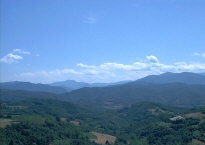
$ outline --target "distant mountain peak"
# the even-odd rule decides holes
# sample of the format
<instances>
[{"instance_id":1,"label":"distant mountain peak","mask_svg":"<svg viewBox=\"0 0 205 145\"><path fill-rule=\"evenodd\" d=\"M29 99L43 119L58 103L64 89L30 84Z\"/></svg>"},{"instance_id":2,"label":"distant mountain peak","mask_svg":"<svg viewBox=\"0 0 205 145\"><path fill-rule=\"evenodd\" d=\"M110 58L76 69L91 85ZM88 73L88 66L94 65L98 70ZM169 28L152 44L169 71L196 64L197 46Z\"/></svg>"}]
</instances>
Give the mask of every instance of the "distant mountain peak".
<instances>
[{"instance_id":1,"label":"distant mountain peak","mask_svg":"<svg viewBox=\"0 0 205 145\"><path fill-rule=\"evenodd\" d=\"M169 72L164 73L159 75L152 75L142 78L138 80L134 81L134 83L140 84L145 83L143 84L149 83L154 84L158 84L173 83L180 82L178 83L191 84L205 84L205 76L202 76L202 75L190 72L175 73Z\"/></svg>"}]
</instances>

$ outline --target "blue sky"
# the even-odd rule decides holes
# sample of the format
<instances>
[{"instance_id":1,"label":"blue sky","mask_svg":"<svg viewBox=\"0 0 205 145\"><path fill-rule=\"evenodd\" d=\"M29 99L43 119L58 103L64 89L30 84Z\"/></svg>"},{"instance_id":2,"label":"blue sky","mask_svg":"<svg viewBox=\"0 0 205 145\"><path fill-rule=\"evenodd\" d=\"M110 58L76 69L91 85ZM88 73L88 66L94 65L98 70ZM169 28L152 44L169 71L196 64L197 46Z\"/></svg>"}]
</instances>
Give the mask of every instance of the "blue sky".
<instances>
[{"instance_id":1,"label":"blue sky","mask_svg":"<svg viewBox=\"0 0 205 145\"><path fill-rule=\"evenodd\" d=\"M125 0L123 1L115 0L24 0L12 1L14 0L1 0L1 81L28 81L36 83L49 83L58 81L69 80L83 81L91 83L98 82L113 82L127 80L135 80L150 75L155 75L167 72L191 72L200 73L205 72L205 1L201 0Z\"/></svg>"}]
</instances>

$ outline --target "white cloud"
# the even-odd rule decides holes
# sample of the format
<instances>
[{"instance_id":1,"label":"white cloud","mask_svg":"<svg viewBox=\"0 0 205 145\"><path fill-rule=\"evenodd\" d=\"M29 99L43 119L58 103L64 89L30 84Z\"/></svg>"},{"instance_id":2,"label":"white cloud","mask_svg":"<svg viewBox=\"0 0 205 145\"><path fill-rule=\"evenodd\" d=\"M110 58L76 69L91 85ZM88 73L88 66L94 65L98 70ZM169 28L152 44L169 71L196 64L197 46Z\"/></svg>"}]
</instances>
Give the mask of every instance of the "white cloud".
<instances>
[{"instance_id":1,"label":"white cloud","mask_svg":"<svg viewBox=\"0 0 205 145\"><path fill-rule=\"evenodd\" d=\"M96 18L92 16L87 16L89 17L86 17L84 21L85 23L94 24L97 22Z\"/></svg>"},{"instance_id":2,"label":"white cloud","mask_svg":"<svg viewBox=\"0 0 205 145\"><path fill-rule=\"evenodd\" d=\"M27 73L23 73L19 75L24 77L26 76L29 77L34 77L36 75L34 73L28 72Z\"/></svg>"},{"instance_id":3,"label":"white cloud","mask_svg":"<svg viewBox=\"0 0 205 145\"><path fill-rule=\"evenodd\" d=\"M196 53L194 53L191 55L197 56L201 55L200 54L195 52Z\"/></svg>"},{"instance_id":4,"label":"white cloud","mask_svg":"<svg viewBox=\"0 0 205 145\"><path fill-rule=\"evenodd\" d=\"M110 62L102 64L98 67L105 70L111 70L115 69L120 70L132 70L133 68L133 66L129 65L120 64L115 62Z\"/></svg>"},{"instance_id":5,"label":"white cloud","mask_svg":"<svg viewBox=\"0 0 205 145\"><path fill-rule=\"evenodd\" d=\"M30 54L30 52L26 51L21 50L23 49L13 49L13 51L12 52L7 54L7 55L2 58L1 57L1 62L7 63L10 64L16 62L18 62L19 59L23 59L23 57L19 55L17 55L17 53L20 54Z\"/></svg>"},{"instance_id":6,"label":"white cloud","mask_svg":"<svg viewBox=\"0 0 205 145\"><path fill-rule=\"evenodd\" d=\"M37 54L35 55L38 57L41 55Z\"/></svg>"},{"instance_id":7,"label":"white cloud","mask_svg":"<svg viewBox=\"0 0 205 145\"><path fill-rule=\"evenodd\" d=\"M202 54L198 53L194 52L196 53L191 54L194 56L198 56L205 57L205 53L200 53Z\"/></svg>"},{"instance_id":8,"label":"white cloud","mask_svg":"<svg viewBox=\"0 0 205 145\"><path fill-rule=\"evenodd\" d=\"M13 49L13 53L18 53L25 54L29 54L31 53L27 51L23 51L22 49Z\"/></svg>"},{"instance_id":9,"label":"white cloud","mask_svg":"<svg viewBox=\"0 0 205 145\"><path fill-rule=\"evenodd\" d=\"M95 66L91 66L80 63L76 65L84 68L95 68Z\"/></svg>"},{"instance_id":10,"label":"white cloud","mask_svg":"<svg viewBox=\"0 0 205 145\"><path fill-rule=\"evenodd\" d=\"M8 63L10 63L8 64L15 62L19 62L16 60L23 59L23 57L21 56L10 53L8 54L2 58L1 57L1 62Z\"/></svg>"},{"instance_id":11,"label":"white cloud","mask_svg":"<svg viewBox=\"0 0 205 145\"><path fill-rule=\"evenodd\" d=\"M115 76L115 74L111 72L107 71L100 71L92 69L87 69L79 71L76 71L72 69L63 69L61 70L57 69L53 71L41 71L32 73L32 72L23 73L18 76L20 79L27 80L34 80L31 82L40 83L38 82L45 83L49 83L57 81L62 81L70 79L71 80L81 81L90 82L97 82L93 80L103 80L99 82L107 81L111 78Z\"/></svg>"},{"instance_id":12,"label":"white cloud","mask_svg":"<svg viewBox=\"0 0 205 145\"><path fill-rule=\"evenodd\" d=\"M159 63L159 62L156 56L151 56L153 55L149 56L146 56L147 59L152 63Z\"/></svg>"},{"instance_id":13,"label":"white cloud","mask_svg":"<svg viewBox=\"0 0 205 145\"><path fill-rule=\"evenodd\" d=\"M205 70L205 64L204 64L197 62L188 63L184 62L177 62L179 63L174 63L176 64L175 68L177 72L204 72Z\"/></svg>"},{"instance_id":14,"label":"white cloud","mask_svg":"<svg viewBox=\"0 0 205 145\"><path fill-rule=\"evenodd\" d=\"M88 82L92 83L95 82L112 82L126 80L135 80L144 77L148 75L157 75L166 72L172 72L176 73L183 72L194 72L196 73L205 72L205 63L193 62L187 63L189 62L177 62L171 65L169 65L163 64L158 61L157 57L151 55L146 57L149 61L140 61L134 62L130 64L124 64L113 62L108 62L97 65L89 65L81 63L78 63L79 69L74 70L69 68L65 69L58 69L51 71L41 71L33 73L32 72L20 74L21 78L33 78L34 81L38 80L47 82L50 81L50 82L68 80L68 79L72 80Z\"/></svg>"}]
</instances>

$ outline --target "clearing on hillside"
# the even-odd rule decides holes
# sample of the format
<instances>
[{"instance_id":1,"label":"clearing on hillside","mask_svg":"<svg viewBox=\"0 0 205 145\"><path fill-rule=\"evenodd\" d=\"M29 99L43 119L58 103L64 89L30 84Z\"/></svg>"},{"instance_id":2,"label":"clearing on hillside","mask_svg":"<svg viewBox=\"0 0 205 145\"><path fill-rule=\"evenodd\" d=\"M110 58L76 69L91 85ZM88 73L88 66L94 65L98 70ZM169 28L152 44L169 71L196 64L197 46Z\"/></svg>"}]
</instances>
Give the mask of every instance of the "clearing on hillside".
<instances>
[{"instance_id":1,"label":"clearing on hillside","mask_svg":"<svg viewBox=\"0 0 205 145\"><path fill-rule=\"evenodd\" d=\"M60 118L61 121L66 121L68 119L66 118Z\"/></svg>"},{"instance_id":2,"label":"clearing on hillside","mask_svg":"<svg viewBox=\"0 0 205 145\"><path fill-rule=\"evenodd\" d=\"M75 126L79 126L81 124L77 121L71 121L69 122L75 125Z\"/></svg>"},{"instance_id":3,"label":"clearing on hillside","mask_svg":"<svg viewBox=\"0 0 205 145\"><path fill-rule=\"evenodd\" d=\"M0 121L0 128L4 128L8 125L20 123L21 122L17 122L10 119L5 119L1 118Z\"/></svg>"},{"instance_id":4,"label":"clearing on hillside","mask_svg":"<svg viewBox=\"0 0 205 145\"><path fill-rule=\"evenodd\" d=\"M193 139L191 145L205 145L205 143L195 139Z\"/></svg>"},{"instance_id":5,"label":"clearing on hillside","mask_svg":"<svg viewBox=\"0 0 205 145\"><path fill-rule=\"evenodd\" d=\"M205 114L204 114L200 112L196 112L196 113L185 114L185 117L188 118L201 118L205 117Z\"/></svg>"},{"instance_id":6,"label":"clearing on hillside","mask_svg":"<svg viewBox=\"0 0 205 145\"><path fill-rule=\"evenodd\" d=\"M91 139L91 141L93 141L98 144L106 144L106 141L109 141L109 143L114 143L116 139L116 138L117 137L106 134L104 134L96 132L91 132L93 135L97 137L97 139Z\"/></svg>"}]
</instances>

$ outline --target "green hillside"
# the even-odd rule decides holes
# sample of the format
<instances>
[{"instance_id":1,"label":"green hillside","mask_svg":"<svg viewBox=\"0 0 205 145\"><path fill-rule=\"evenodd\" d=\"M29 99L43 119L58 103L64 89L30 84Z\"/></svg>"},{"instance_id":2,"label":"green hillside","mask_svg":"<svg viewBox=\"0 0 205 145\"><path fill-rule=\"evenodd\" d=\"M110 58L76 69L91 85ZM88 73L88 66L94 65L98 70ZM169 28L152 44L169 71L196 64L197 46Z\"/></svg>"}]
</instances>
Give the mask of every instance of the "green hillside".
<instances>
[{"instance_id":1,"label":"green hillside","mask_svg":"<svg viewBox=\"0 0 205 145\"><path fill-rule=\"evenodd\" d=\"M24 100L30 98L35 98L54 99L71 102L85 107L86 108L90 108L90 110L101 111L99 110L114 109L118 109L124 106L128 106L138 102L145 101L149 101L164 104L175 106L179 106L194 107L201 106L205 105L205 85L193 85L178 83L163 84L147 85L142 85L132 84L128 83L123 85L105 87L85 88L80 89L70 92L62 94L55 94L43 92L37 92L18 90L1 90L0 95L2 100L13 101Z\"/></svg>"},{"instance_id":2,"label":"green hillside","mask_svg":"<svg viewBox=\"0 0 205 145\"><path fill-rule=\"evenodd\" d=\"M53 93L43 92L28 91L22 90L15 90L1 89L0 94L1 100L6 101L13 101L26 100L30 98L34 98L49 99L58 99L59 95Z\"/></svg>"},{"instance_id":3,"label":"green hillside","mask_svg":"<svg viewBox=\"0 0 205 145\"><path fill-rule=\"evenodd\" d=\"M164 84L152 85L145 85L147 86L130 84L129 83L123 85L117 86L98 88L84 88L67 93L65 93L61 95L63 99L78 104L90 106L100 106L103 108L108 108L110 109L117 108L117 109L123 106L131 105L138 102L145 101L150 101L169 105L180 106L190 106L188 107L196 106L205 105L205 85L191 85L179 83Z\"/></svg>"},{"instance_id":4,"label":"green hillside","mask_svg":"<svg viewBox=\"0 0 205 145\"><path fill-rule=\"evenodd\" d=\"M72 145L76 144L83 145L90 145L95 144L91 139L96 137L90 133L94 131L97 132L114 136L117 139L112 143L106 142L107 144L124 145L128 144L133 145L139 144L146 145L172 144L181 145L189 145L199 143L205 143L205 107L197 108L189 108L173 107L150 102L140 102L131 106L123 108L117 111L109 111L101 113L93 113L71 103L55 100L30 99L25 101L15 102L1 102L2 109L1 112L1 123L10 120L10 124L0 130L2 133L1 138L2 144L52 144L56 145L61 144L68 144ZM78 122L79 126L73 125L73 122Z\"/></svg>"}]
</instances>

